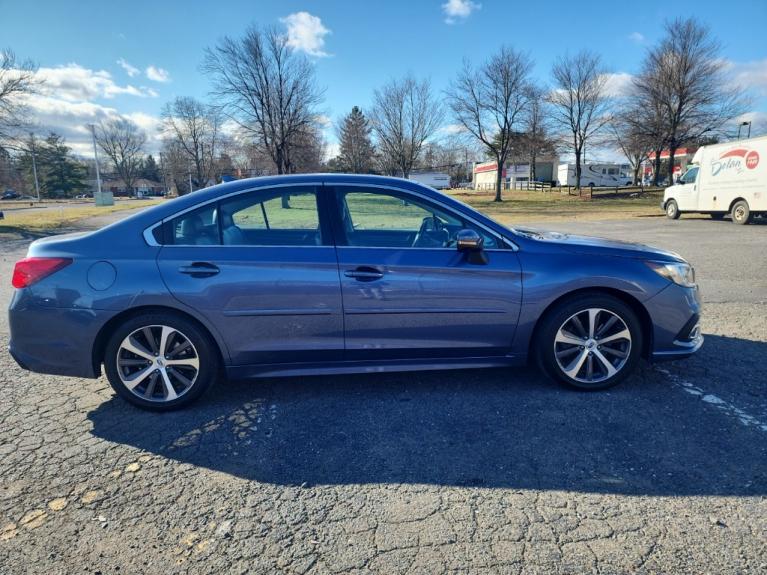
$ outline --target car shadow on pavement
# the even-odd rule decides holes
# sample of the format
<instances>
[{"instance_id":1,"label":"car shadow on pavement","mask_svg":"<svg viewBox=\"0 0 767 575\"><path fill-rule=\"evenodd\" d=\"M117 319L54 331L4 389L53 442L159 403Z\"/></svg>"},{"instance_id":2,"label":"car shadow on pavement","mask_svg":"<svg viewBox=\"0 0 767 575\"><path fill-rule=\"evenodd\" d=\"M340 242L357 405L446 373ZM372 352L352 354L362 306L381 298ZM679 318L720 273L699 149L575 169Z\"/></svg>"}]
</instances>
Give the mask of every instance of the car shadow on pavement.
<instances>
[{"instance_id":1,"label":"car shadow on pavement","mask_svg":"<svg viewBox=\"0 0 767 575\"><path fill-rule=\"evenodd\" d=\"M95 436L174 460L223 472L249 480L284 485L300 485L410 483L493 488L562 490L643 495L767 495L766 432L757 426L748 426L686 391L656 367L644 365L635 376L612 390L596 393L573 392L550 382L531 369L461 370L417 373L266 379L247 382L222 382L189 409L163 414L138 411L115 396L89 414ZM706 350L739 354L743 357L767 357L767 343L707 335ZM663 366L671 372L684 377L685 362ZM727 374L727 365L711 367ZM705 381L692 381L705 388Z\"/></svg>"}]
</instances>

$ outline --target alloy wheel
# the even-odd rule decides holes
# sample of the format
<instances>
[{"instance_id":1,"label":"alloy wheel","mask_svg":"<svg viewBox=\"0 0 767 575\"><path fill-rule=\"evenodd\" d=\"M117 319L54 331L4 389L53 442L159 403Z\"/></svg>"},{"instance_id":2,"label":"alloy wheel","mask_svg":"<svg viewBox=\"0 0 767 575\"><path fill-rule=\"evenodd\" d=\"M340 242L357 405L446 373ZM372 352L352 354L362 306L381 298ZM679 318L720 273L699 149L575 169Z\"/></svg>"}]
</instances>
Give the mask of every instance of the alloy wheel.
<instances>
[{"instance_id":1,"label":"alloy wheel","mask_svg":"<svg viewBox=\"0 0 767 575\"><path fill-rule=\"evenodd\" d=\"M600 308L590 308L578 312L569 317L560 327L555 337L554 352L558 366L567 377L580 383L593 384L601 383L617 374L626 364L630 356L632 341L630 331L622 318L612 311Z\"/></svg>"},{"instance_id":2,"label":"alloy wheel","mask_svg":"<svg viewBox=\"0 0 767 575\"><path fill-rule=\"evenodd\" d=\"M135 330L122 341L118 350L116 359L117 371L124 386L140 399L157 402L169 402L181 397L192 388L199 374L199 357L196 349L189 338L176 329L165 325L150 325Z\"/></svg>"}]
</instances>

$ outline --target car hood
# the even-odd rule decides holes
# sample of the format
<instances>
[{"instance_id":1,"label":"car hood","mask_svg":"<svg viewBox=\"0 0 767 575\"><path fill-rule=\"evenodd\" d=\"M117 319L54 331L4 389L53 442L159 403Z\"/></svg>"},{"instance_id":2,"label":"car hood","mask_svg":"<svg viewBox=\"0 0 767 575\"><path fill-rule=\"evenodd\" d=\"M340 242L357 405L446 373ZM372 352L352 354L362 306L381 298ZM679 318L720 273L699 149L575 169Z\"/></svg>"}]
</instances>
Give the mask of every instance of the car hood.
<instances>
[{"instance_id":1,"label":"car hood","mask_svg":"<svg viewBox=\"0 0 767 575\"><path fill-rule=\"evenodd\" d=\"M685 261L682 257L674 252L638 243L596 237L576 235L549 231L516 229L516 232L537 241L556 245L567 251L574 253L593 255L605 255L641 259L647 259L659 261Z\"/></svg>"}]
</instances>

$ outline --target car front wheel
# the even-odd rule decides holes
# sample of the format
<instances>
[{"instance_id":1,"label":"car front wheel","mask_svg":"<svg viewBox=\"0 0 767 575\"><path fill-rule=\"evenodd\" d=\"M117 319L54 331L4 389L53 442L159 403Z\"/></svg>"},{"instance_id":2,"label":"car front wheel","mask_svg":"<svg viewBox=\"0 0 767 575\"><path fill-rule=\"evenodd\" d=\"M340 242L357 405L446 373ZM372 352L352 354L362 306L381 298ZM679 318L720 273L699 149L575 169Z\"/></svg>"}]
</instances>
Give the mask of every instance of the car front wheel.
<instances>
[{"instance_id":1,"label":"car front wheel","mask_svg":"<svg viewBox=\"0 0 767 575\"><path fill-rule=\"evenodd\" d=\"M669 200L665 207L666 214L669 219L675 220L679 218L681 214L678 208L678 206L675 200Z\"/></svg>"},{"instance_id":2,"label":"car front wheel","mask_svg":"<svg viewBox=\"0 0 767 575\"><path fill-rule=\"evenodd\" d=\"M640 323L634 311L622 301L609 295L598 294L581 296L562 302L544 318L536 343L539 364L545 373L556 380L576 388L588 390L604 389L615 385L624 379L636 368L642 349L642 332Z\"/></svg>"},{"instance_id":3,"label":"car front wheel","mask_svg":"<svg viewBox=\"0 0 767 575\"><path fill-rule=\"evenodd\" d=\"M217 377L219 369L218 355L209 335L195 323L183 317L170 313L153 313L130 318L115 330L106 345L104 361L105 369L109 382L118 395L132 404L145 409L160 411L175 409L191 403L210 387Z\"/></svg>"}]
</instances>

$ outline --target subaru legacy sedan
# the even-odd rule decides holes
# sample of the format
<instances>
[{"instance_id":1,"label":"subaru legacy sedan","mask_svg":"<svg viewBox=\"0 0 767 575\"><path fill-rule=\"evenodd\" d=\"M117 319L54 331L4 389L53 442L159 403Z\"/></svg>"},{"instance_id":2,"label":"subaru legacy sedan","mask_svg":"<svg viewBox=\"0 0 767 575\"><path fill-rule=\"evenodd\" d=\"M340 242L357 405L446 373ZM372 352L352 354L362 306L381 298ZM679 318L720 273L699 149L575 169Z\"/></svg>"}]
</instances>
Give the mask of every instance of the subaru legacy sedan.
<instances>
[{"instance_id":1,"label":"subaru legacy sedan","mask_svg":"<svg viewBox=\"0 0 767 575\"><path fill-rule=\"evenodd\" d=\"M37 372L66 376L99 378L102 366L117 395L140 407L164 411L193 402L221 376L234 378L513 366L533 361L550 377L578 389L603 389L624 380L641 360L679 359L698 351L703 341L699 327L699 296L692 267L676 254L638 244L506 227L452 198L416 182L386 177L342 175L299 175L240 180L208 188L158 205L94 232L53 237L32 242L27 257L16 264L12 282L16 289L10 305L10 352L21 367Z\"/></svg>"}]
</instances>

